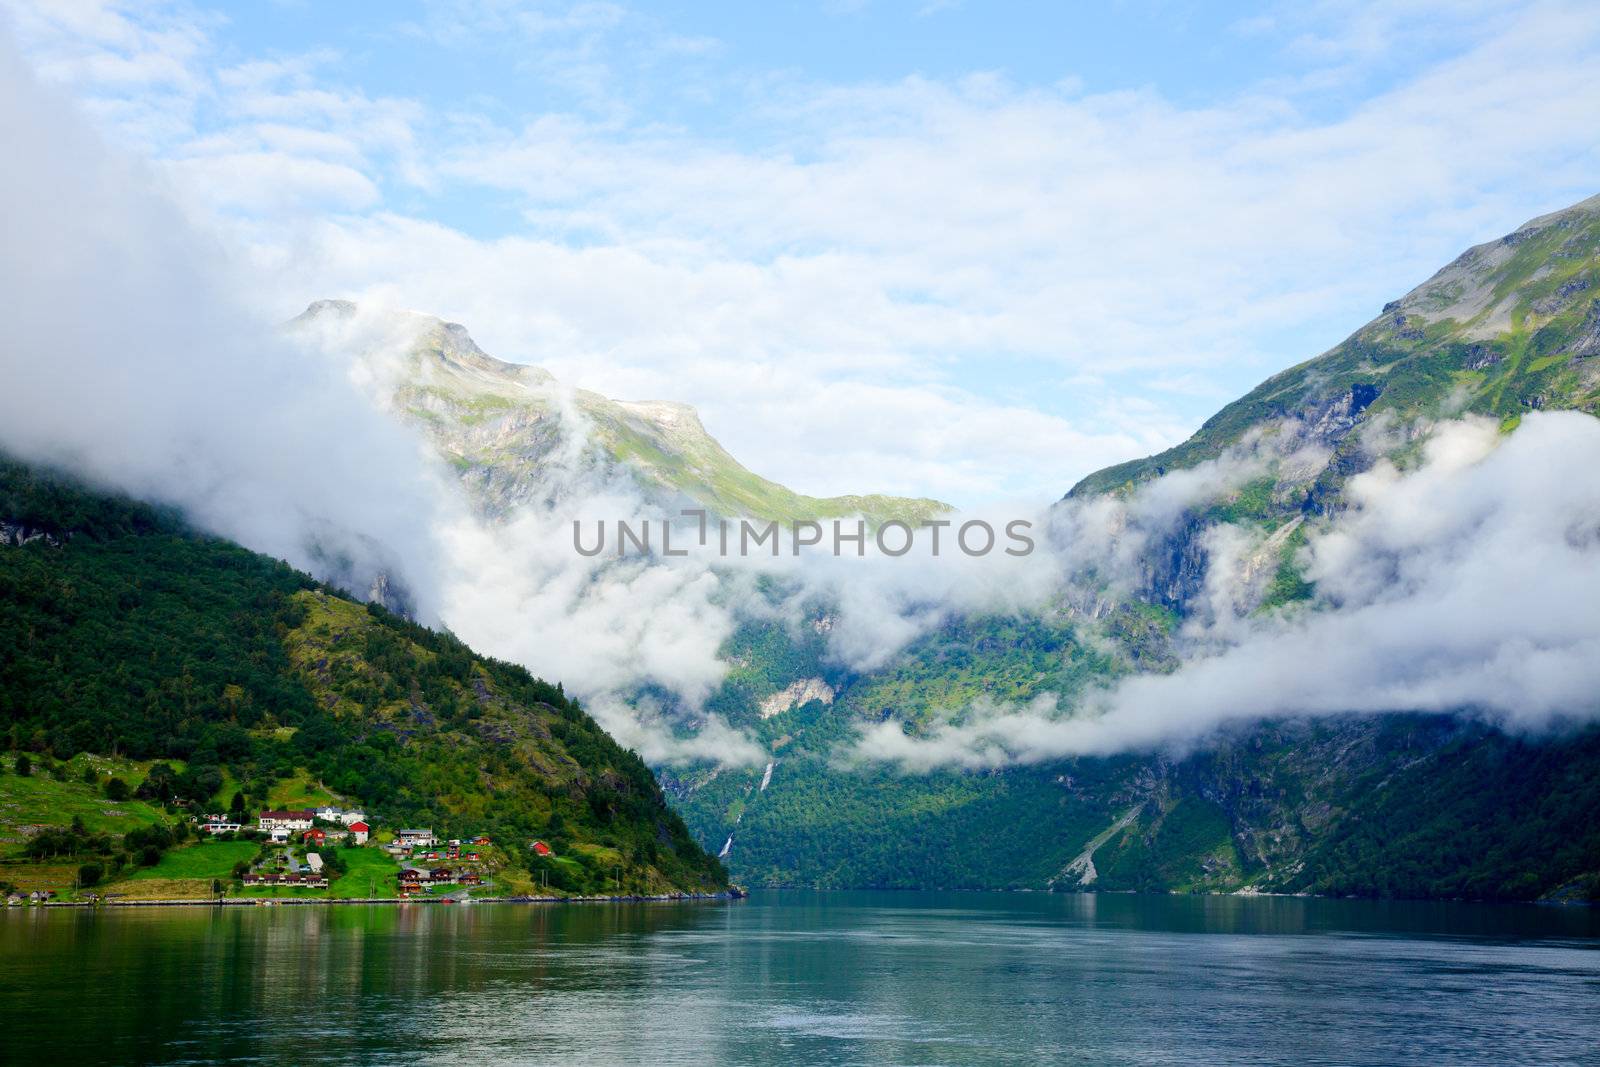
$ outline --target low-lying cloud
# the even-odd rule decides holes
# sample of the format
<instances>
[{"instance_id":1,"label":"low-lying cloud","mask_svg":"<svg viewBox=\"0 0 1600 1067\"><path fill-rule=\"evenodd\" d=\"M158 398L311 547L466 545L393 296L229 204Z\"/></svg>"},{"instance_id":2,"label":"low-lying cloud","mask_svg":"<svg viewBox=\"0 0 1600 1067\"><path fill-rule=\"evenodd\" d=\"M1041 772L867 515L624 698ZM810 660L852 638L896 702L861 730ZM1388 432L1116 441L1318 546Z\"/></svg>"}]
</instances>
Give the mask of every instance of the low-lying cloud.
<instances>
[{"instance_id":1,"label":"low-lying cloud","mask_svg":"<svg viewBox=\"0 0 1600 1067\"><path fill-rule=\"evenodd\" d=\"M429 560L437 554L433 531L449 503L417 438L368 404L344 367L279 339L242 296L247 286L226 251L192 227L146 168L106 148L65 101L37 84L10 48L0 41L0 126L11 159L0 171L0 198L7 206L6 237L0 244L0 288L6 295L5 337L0 354L0 448L27 460L69 467L95 482L179 507L199 525L363 592L382 575L402 583L419 617L437 620L440 597Z\"/></svg>"},{"instance_id":2,"label":"low-lying cloud","mask_svg":"<svg viewBox=\"0 0 1600 1067\"><path fill-rule=\"evenodd\" d=\"M1577 412L1530 414L1508 438L1489 420L1471 418L1439 424L1426 442L1420 466L1404 472L1386 460L1347 482L1349 509L1310 536L1299 558L1306 577L1316 583L1316 600L1300 611L1251 618L1228 610L1187 636L1197 653L1171 673L1132 676L1069 707L1047 695L1020 709L978 704L951 723L917 737L888 722L866 730L854 754L920 771L940 766L979 768L1123 751L1192 746L1232 723L1273 717L1410 711L1470 713L1511 729L1537 730L1600 718L1600 438L1600 420Z\"/></svg>"}]
</instances>

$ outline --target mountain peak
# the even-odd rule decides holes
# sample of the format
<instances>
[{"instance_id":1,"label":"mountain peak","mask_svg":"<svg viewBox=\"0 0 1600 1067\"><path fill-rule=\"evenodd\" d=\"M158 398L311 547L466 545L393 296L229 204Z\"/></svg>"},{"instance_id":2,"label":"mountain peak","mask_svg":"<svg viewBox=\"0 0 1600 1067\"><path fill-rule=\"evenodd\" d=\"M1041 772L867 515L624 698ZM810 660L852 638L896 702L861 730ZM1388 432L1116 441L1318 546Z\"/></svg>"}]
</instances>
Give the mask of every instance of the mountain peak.
<instances>
[{"instance_id":1,"label":"mountain peak","mask_svg":"<svg viewBox=\"0 0 1600 1067\"><path fill-rule=\"evenodd\" d=\"M1547 320L1583 298L1595 287L1594 262L1600 247L1600 194L1563 209L1534 218L1497 239L1473 246L1409 293L1384 308L1385 315L1396 312L1430 323L1454 322L1462 339L1485 340L1511 331L1528 312ZM1561 280L1550 292L1542 291L1539 281L1555 276Z\"/></svg>"},{"instance_id":2,"label":"mountain peak","mask_svg":"<svg viewBox=\"0 0 1600 1067\"><path fill-rule=\"evenodd\" d=\"M722 516L786 520L861 515L870 521L915 520L950 510L946 504L928 499L870 495L817 498L797 493L745 469L706 429L696 409L687 403L662 400L616 400L589 390L564 387L543 368L499 360L479 348L464 325L416 311L363 308L350 300L315 300L290 326L335 325L334 344L363 350L398 343L406 347L395 399L397 408L420 426L455 466L484 510L494 513L550 496L549 470L570 461L569 446L576 446L591 463L630 471L649 497L700 505Z\"/></svg>"}]
</instances>

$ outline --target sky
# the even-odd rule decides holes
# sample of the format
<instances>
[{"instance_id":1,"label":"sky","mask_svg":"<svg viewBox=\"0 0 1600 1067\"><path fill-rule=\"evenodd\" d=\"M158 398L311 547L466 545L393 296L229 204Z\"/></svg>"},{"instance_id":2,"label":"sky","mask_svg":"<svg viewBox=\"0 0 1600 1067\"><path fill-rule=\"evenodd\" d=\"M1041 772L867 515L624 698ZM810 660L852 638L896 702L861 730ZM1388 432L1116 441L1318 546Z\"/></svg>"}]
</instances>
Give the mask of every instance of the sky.
<instances>
[{"instance_id":1,"label":"sky","mask_svg":"<svg viewBox=\"0 0 1600 1067\"><path fill-rule=\"evenodd\" d=\"M317 297L396 303L465 323L487 351L619 398L684 400L747 466L807 493L898 492L974 506L1053 499L1088 471L1173 444L1265 376L1324 351L1464 249L1600 190L1600 10L1593 3L1403 2L1043 4L942 0L739 3L455 2L206 4L0 1L24 61L79 103L107 138L146 161L202 234L243 274L263 320L287 319Z\"/></svg>"}]
</instances>

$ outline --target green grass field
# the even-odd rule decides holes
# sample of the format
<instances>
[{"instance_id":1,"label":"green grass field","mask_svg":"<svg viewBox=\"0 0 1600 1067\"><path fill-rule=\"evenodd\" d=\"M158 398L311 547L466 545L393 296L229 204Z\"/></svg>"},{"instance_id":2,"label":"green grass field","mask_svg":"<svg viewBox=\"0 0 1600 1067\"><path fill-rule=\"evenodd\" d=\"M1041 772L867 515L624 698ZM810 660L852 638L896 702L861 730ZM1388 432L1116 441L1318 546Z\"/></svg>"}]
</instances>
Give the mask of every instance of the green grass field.
<instances>
[{"instance_id":1,"label":"green grass field","mask_svg":"<svg viewBox=\"0 0 1600 1067\"><path fill-rule=\"evenodd\" d=\"M397 894L396 886L399 866L387 853L375 848L340 849L338 855L347 868L347 873L333 882L328 891L328 895L335 898L394 898Z\"/></svg>"},{"instance_id":2,"label":"green grass field","mask_svg":"<svg viewBox=\"0 0 1600 1067\"><path fill-rule=\"evenodd\" d=\"M293 777L278 780L272 787L269 797L270 807L277 809L306 809L340 802L339 798L319 785L305 771L298 771Z\"/></svg>"},{"instance_id":3,"label":"green grass field","mask_svg":"<svg viewBox=\"0 0 1600 1067\"><path fill-rule=\"evenodd\" d=\"M159 808L138 800L115 802L106 799L98 788L77 780L84 767L80 759L70 763L71 774L67 781L59 781L37 770L30 777L19 777L11 773L0 773L0 850L14 855L28 836L22 828L42 825L65 826L78 816L90 831L122 834L132 829L162 821L163 816ZM145 767L129 763L113 763L97 759L95 764L120 775L126 775L130 785L143 780ZM10 771L9 760L4 769Z\"/></svg>"},{"instance_id":4,"label":"green grass field","mask_svg":"<svg viewBox=\"0 0 1600 1067\"><path fill-rule=\"evenodd\" d=\"M226 883L232 876L232 869L238 862L251 860L259 850L259 843L247 841L207 842L167 851L155 866L140 869L130 880L163 879L221 879Z\"/></svg>"}]
</instances>

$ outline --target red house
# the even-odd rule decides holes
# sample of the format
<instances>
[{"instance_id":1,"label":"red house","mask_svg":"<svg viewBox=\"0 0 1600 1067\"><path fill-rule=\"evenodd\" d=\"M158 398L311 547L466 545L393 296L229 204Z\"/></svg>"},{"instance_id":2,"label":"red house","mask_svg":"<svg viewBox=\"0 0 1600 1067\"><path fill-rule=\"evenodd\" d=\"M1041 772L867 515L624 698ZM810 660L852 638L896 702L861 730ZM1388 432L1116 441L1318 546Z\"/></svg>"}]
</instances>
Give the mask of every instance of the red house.
<instances>
[{"instance_id":1,"label":"red house","mask_svg":"<svg viewBox=\"0 0 1600 1067\"><path fill-rule=\"evenodd\" d=\"M367 843L370 833L370 826L366 823L362 821L358 821L349 825L349 828L354 838L355 843L359 845Z\"/></svg>"},{"instance_id":2,"label":"red house","mask_svg":"<svg viewBox=\"0 0 1600 1067\"><path fill-rule=\"evenodd\" d=\"M302 833L302 842L309 843L314 843L318 845L325 843L326 837L326 832L319 828L313 828Z\"/></svg>"},{"instance_id":3,"label":"red house","mask_svg":"<svg viewBox=\"0 0 1600 1067\"><path fill-rule=\"evenodd\" d=\"M545 842L536 840L532 845L533 850L538 856L545 857L553 855L553 851Z\"/></svg>"}]
</instances>

